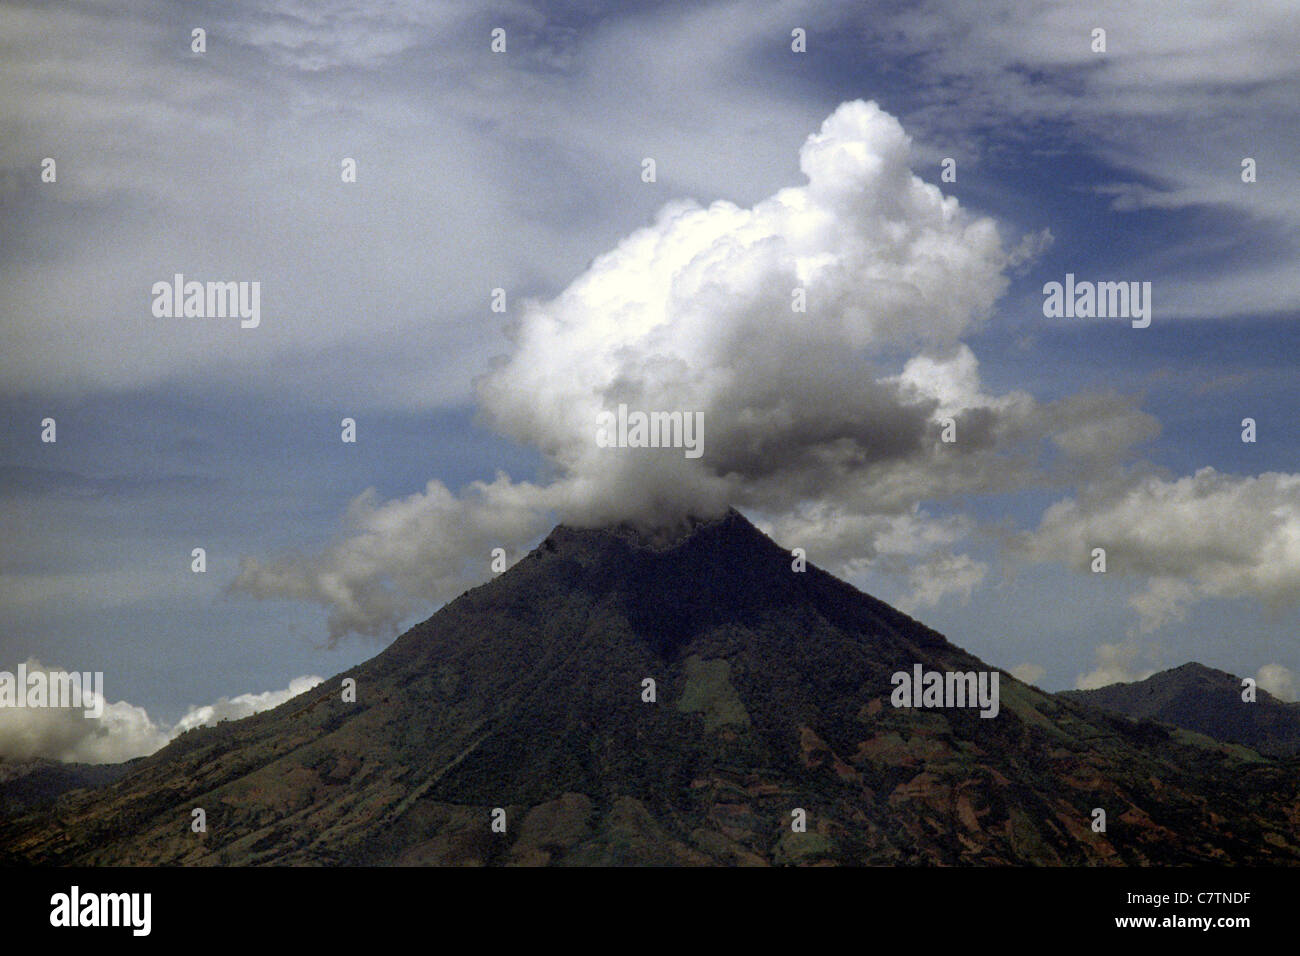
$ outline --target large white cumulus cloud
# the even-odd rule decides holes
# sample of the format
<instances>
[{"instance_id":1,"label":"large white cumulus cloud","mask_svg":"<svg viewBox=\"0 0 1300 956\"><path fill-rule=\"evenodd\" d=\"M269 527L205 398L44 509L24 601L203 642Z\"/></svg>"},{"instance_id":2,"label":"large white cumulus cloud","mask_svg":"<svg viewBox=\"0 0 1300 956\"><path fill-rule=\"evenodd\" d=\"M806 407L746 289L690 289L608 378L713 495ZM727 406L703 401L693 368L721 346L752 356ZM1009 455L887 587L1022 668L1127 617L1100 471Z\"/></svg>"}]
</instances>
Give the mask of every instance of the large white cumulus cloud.
<instances>
[{"instance_id":1,"label":"large white cumulus cloud","mask_svg":"<svg viewBox=\"0 0 1300 956\"><path fill-rule=\"evenodd\" d=\"M526 303L512 334L514 353L479 384L485 420L496 428L542 449L581 490L565 502L570 520L654 519L683 509L718 510L778 475L783 486L795 472L821 473L914 453L925 436L934 403L883 378L873 359L890 349L953 346L963 332L986 316L1003 289L1006 259L993 221L971 217L909 170L907 137L898 122L871 102L842 104L800 151L806 186L785 189L747 209L722 201L706 207L684 201L667 204L652 224L625 238L552 301ZM611 454L592 441L596 415L621 403L640 409L704 413L705 454L698 462L674 455ZM807 312L792 308L796 288L806 297Z\"/></svg>"}]
</instances>

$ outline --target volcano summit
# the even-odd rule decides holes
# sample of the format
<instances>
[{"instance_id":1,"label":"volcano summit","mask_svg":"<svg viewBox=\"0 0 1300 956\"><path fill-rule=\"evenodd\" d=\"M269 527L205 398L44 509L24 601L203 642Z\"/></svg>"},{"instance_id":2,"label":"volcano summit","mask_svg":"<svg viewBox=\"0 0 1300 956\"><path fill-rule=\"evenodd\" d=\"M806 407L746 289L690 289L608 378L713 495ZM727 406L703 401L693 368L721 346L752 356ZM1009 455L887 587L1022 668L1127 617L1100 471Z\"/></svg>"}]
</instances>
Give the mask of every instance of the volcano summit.
<instances>
[{"instance_id":1,"label":"volcano summit","mask_svg":"<svg viewBox=\"0 0 1300 956\"><path fill-rule=\"evenodd\" d=\"M0 825L0 851L8 861L47 864L1033 864L1300 863L1300 781L1294 762L1149 722L1137 722L1043 692L1000 672L1000 709L992 720L972 708L891 707L892 675L902 671L989 673L995 670L909 617L812 566L797 572L786 552L734 511L657 539L626 528L586 531L560 527L500 578L462 594L371 660L270 711L240 721L188 732L114 781ZM204 809L206 832L193 832L192 812ZM356 702L344 702L340 686L354 679Z\"/></svg>"}]
</instances>

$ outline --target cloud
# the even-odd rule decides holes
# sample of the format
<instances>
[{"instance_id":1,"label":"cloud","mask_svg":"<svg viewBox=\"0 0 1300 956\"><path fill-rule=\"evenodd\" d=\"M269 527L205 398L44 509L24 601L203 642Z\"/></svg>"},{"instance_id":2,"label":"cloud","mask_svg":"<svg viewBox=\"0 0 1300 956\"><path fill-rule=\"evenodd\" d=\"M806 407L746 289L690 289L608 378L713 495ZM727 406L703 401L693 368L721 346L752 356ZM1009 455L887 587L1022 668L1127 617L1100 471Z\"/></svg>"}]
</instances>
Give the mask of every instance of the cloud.
<instances>
[{"instance_id":1,"label":"cloud","mask_svg":"<svg viewBox=\"0 0 1300 956\"><path fill-rule=\"evenodd\" d=\"M1095 650L1095 669L1087 674L1077 675L1076 688L1082 690L1091 690L1117 683L1126 683L1143 680L1155 673L1155 669L1139 667L1137 662L1142 650L1131 643L1117 644L1103 643Z\"/></svg>"},{"instance_id":2,"label":"cloud","mask_svg":"<svg viewBox=\"0 0 1300 956\"><path fill-rule=\"evenodd\" d=\"M900 608L912 614L922 609L935 607L950 596L956 596L963 604L970 601L973 591L986 579L988 564L976 560L965 554L939 555L915 564L909 575L912 592L898 603Z\"/></svg>"},{"instance_id":3,"label":"cloud","mask_svg":"<svg viewBox=\"0 0 1300 956\"><path fill-rule=\"evenodd\" d=\"M896 573L905 573L917 558L945 551L971 533L972 521L962 516L936 517L918 506L899 514L869 514L826 500L804 502L794 509L773 519L758 519L759 527L784 546L803 548L811 561L837 575L854 576L872 567L887 566Z\"/></svg>"},{"instance_id":4,"label":"cloud","mask_svg":"<svg viewBox=\"0 0 1300 956\"><path fill-rule=\"evenodd\" d=\"M867 578L892 579L907 590L897 603L907 613L936 606L951 595L966 603L987 575L988 565L952 549L970 537L975 527L970 519L959 515L936 517L918 506L898 514L866 514L825 500L801 504L797 509L774 519L759 519L759 526L785 547L802 547L810 560L837 576L863 584Z\"/></svg>"},{"instance_id":5,"label":"cloud","mask_svg":"<svg viewBox=\"0 0 1300 956\"><path fill-rule=\"evenodd\" d=\"M878 45L886 57L904 57L926 82L909 91L906 121L922 141L945 144L946 155L1009 163L1030 152L1060 151L1065 176L1066 155L1090 155L1113 167L1119 180L1102 186L1117 211L1193 208L1231 213L1231 224L1256 237L1252 262L1230 271L1203 268L1201 256L1178 256L1200 240L1176 243L1172 260L1160 249L1138 266L1147 272L1176 275L1177 280L1158 283L1161 317L1242 315L1294 310L1300 303L1300 285L1292 268L1300 219L1300 179L1290 158L1300 146L1300 71L1290 41L1295 10L1290 0L1265 0L1252 4L1250 17L1227 16L1216 4L1153 0L1137 5L1121 0L1102 0L1081 11L1053 0L994 0L976 5L923 0L860 13L850 6L837 7L843 29L857 28L865 43ZM1242 183L1240 161L1250 155L1268 175L1268 185ZM1106 29L1106 53L1091 50L1093 28Z\"/></svg>"},{"instance_id":6,"label":"cloud","mask_svg":"<svg viewBox=\"0 0 1300 956\"><path fill-rule=\"evenodd\" d=\"M281 0L249 4L249 14L235 22L231 35L235 41L266 51L274 63L309 72L351 67L374 69L423 44L430 33L444 34L462 28L455 4L443 2L408 3L390 2L375 10L336 0Z\"/></svg>"},{"instance_id":7,"label":"cloud","mask_svg":"<svg viewBox=\"0 0 1300 956\"><path fill-rule=\"evenodd\" d=\"M808 185L784 189L748 209L721 200L706 207L683 200L664 206L652 224L623 239L551 301L528 301L510 334L513 353L478 384L484 421L505 434L544 450L565 473L586 478L605 499L585 502L594 520L623 515L628 497L619 487L642 472L645 456L610 455L593 444L593 422L600 411L618 406L703 413L707 433L704 459L698 464L667 455L653 465L660 502L649 501L647 509L712 499L714 508L748 485L759 498L774 474L816 474L909 455L924 442L934 401L880 375L872 356L891 348L950 346L984 319L1005 287L1004 256L993 221L964 214L958 204L912 174L907 163L908 140L899 123L872 103L857 101L841 105L799 151ZM806 296L807 312L793 308L795 289Z\"/></svg>"},{"instance_id":8,"label":"cloud","mask_svg":"<svg viewBox=\"0 0 1300 956\"><path fill-rule=\"evenodd\" d=\"M214 725L220 721L238 720L266 710L272 709L322 683L323 678L315 676L300 676L291 680L288 688L260 693L247 693L231 698L222 697L216 703L190 708L170 730L169 738L194 728Z\"/></svg>"},{"instance_id":9,"label":"cloud","mask_svg":"<svg viewBox=\"0 0 1300 956\"><path fill-rule=\"evenodd\" d=\"M314 601L328 608L328 628L331 646L347 633L389 638L417 600L442 603L488 576L494 547L506 548L510 561L517 557L521 544L547 531L548 510L554 497L548 490L527 483L514 484L503 474L491 483L475 482L456 496L439 481L430 481L424 492L381 503L372 488L351 501L345 517L345 534L333 547L317 555L287 554L268 561L245 557L230 592L265 599L275 598Z\"/></svg>"},{"instance_id":10,"label":"cloud","mask_svg":"<svg viewBox=\"0 0 1300 956\"><path fill-rule=\"evenodd\" d=\"M1030 561L1055 562L1082 569L1089 568L1092 548L1106 548L1107 573L1142 580L1146 587L1129 601L1139 615L1142 633L1185 619L1189 605L1210 598L1253 598L1275 607L1294 607L1300 597L1300 475L1270 472L1254 477L1234 477L1207 467L1173 481L1150 475L1122 485L1117 482L1095 485L1080 496L1059 501L1047 509L1037 529L1021 536L1015 547Z\"/></svg>"},{"instance_id":11,"label":"cloud","mask_svg":"<svg viewBox=\"0 0 1300 956\"><path fill-rule=\"evenodd\" d=\"M784 85L754 84L744 57L786 17L778 8L758 14L727 5L672 16L653 9L593 17L582 7L497 2L489 12L465 3L238 2L204 8L208 52L189 52L190 15L155 0L128 0L122 4L48 8L26 4L0 5L0 123L14 134L0 139L0 215L7 227L0 255L0 309L11 320L0 362L0 392L74 394L160 388L221 389L332 403L343 393L351 405L421 410L469 400L472 379L504 345L487 296L498 285L514 295L558 287L603 244L643 219L664 195L639 183L639 160L648 153L660 160L660 188L683 194L763 193L782 176L805 115L824 112ZM199 280L261 281L262 325L241 331L220 320L167 321L150 316L149 288L179 271ZM489 52L489 29L508 28L509 53ZM58 160L58 182L40 183L38 165L45 155ZM359 163L357 183L339 181L344 156Z\"/></svg>"},{"instance_id":12,"label":"cloud","mask_svg":"<svg viewBox=\"0 0 1300 956\"><path fill-rule=\"evenodd\" d=\"M0 708L0 757L15 759L39 757L67 762L96 763L116 763L153 753L179 734L191 728L213 724L222 719L237 719L272 708L320 683L322 678L314 676L293 678L287 689L220 699L214 704L191 708L171 727L161 726L151 719L144 708L122 701L112 702L102 699L103 711L100 717L85 717L82 709L56 708ZM58 671L30 658L27 662L27 673Z\"/></svg>"},{"instance_id":13,"label":"cloud","mask_svg":"<svg viewBox=\"0 0 1300 956\"><path fill-rule=\"evenodd\" d=\"M1258 686L1282 701L1293 702L1300 698L1300 683L1293 672L1285 666L1275 663L1271 663L1260 667L1255 679Z\"/></svg>"},{"instance_id":14,"label":"cloud","mask_svg":"<svg viewBox=\"0 0 1300 956\"><path fill-rule=\"evenodd\" d=\"M1052 245L1054 238L1050 228L1045 227L1038 232L1024 235L1020 241L1010 252L1008 256L1008 264L1017 275L1027 272L1033 265Z\"/></svg>"},{"instance_id":15,"label":"cloud","mask_svg":"<svg viewBox=\"0 0 1300 956\"><path fill-rule=\"evenodd\" d=\"M1045 676L1046 672L1045 668L1039 665L1028 662L1023 662L1010 668L1010 673L1018 679L1027 684L1037 684Z\"/></svg>"}]
</instances>

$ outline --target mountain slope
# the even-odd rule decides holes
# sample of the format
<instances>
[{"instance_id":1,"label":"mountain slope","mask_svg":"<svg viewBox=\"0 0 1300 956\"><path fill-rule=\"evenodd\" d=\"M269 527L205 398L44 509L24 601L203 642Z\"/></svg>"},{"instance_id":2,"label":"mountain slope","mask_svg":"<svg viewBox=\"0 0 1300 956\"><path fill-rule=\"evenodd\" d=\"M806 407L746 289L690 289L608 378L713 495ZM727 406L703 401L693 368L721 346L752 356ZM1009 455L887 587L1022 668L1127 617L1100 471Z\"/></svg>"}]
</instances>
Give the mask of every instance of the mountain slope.
<instances>
[{"instance_id":1,"label":"mountain slope","mask_svg":"<svg viewBox=\"0 0 1300 956\"><path fill-rule=\"evenodd\" d=\"M890 706L891 674L912 669L990 670L934 631L812 566L795 574L787 553L733 512L668 540L647 539L628 529L584 531L561 527L499 579L469 591L342 678L356 679L357 703L343 703L336 678L267 713L184 735L103 790L66 796L54 810L0 825L0 847L14 859L44 863L221 864L498 863L834 863L911 864L1300 862L1296 767L1154 724L1140 724L1040 692L1001 673L1001 712L990 720L971 710L915 710ZM190 832L192 809L206 811L207 832ZM490 829L493 807L505 810L506 833ZM792 832L792 810L807 814L807 833ZM1089 828L1098 806L1107 812L1107 832ZM641 700L645 678L656 681L657 703Z\"/></svg>"},{"instance_id":2,"label":"mountain slope","mask_svg":"<svg viewBox=\"0 0 1300 956\"><path fill-rule=\"evenodd\" d=\"M1241 678L1194 662L1158 673L1142 681L1114 684L1094 690L1062 692L1061 696L1137 719L1156 720L1204 734L1216 740L1249 746L1263 754L1286 757L1300 755L1300 703L1284 703L1261 689L1257 689L1257 700L1251 703L1242 702Z\"/></svg>"}]
</instances>

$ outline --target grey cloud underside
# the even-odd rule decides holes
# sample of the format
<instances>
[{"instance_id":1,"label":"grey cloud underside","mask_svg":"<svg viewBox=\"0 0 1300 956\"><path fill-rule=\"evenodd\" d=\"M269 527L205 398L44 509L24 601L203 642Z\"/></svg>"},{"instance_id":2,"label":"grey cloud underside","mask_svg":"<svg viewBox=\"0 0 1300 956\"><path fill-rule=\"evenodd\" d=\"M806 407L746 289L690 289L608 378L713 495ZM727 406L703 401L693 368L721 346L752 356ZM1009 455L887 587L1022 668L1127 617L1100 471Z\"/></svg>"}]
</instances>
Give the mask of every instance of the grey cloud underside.
<instances>
[{"instance_id":1,"label":"grey cloud underside","mask_svg":"<svg viewBox=\"0 0 1300 956\"><path fill-rule=\"evenodd\" d=\"M764 405L748 403L732 408L713 408L709 418L745 423L743 429L723 430L717 439L709 443L707 467L716 474L758 481L784 474L836 469L856 470L878 462L907 459L920 453L928 438L937 437L930 421L936 403L906 403L895 389L869 381L856 386L858 404L844 405L843 392L827 394L822 408L792 424L789 400L779 393L771 395Z\"/></svg>"}]
</instances>

